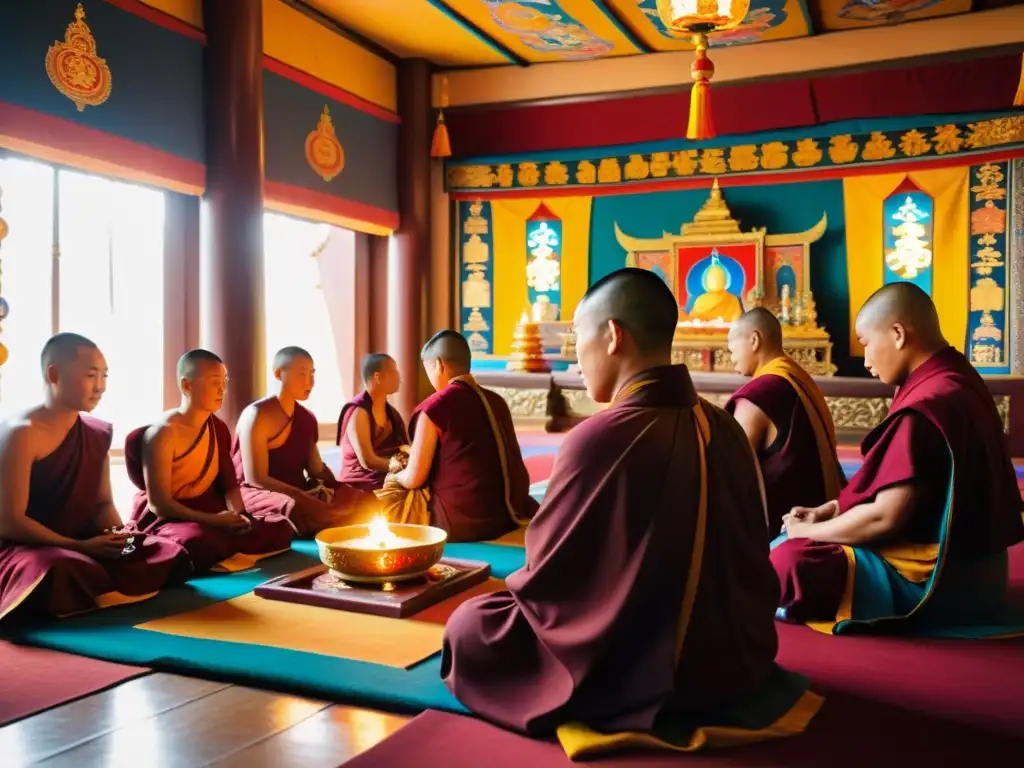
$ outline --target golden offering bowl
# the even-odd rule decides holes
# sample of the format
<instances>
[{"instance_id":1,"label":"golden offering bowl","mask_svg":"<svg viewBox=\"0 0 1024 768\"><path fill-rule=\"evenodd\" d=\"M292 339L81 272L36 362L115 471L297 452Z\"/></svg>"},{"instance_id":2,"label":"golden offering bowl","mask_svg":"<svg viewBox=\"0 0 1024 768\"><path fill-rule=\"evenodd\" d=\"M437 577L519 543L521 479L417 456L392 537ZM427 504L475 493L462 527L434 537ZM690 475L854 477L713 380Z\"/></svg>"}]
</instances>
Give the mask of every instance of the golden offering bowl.
<instances>
[{"instance_id":1,"label":"golden offering bowl","mask_svg":"<svg viewBox=\"0 0 1024 768\"><path fill-rule=\"evenodd\" d=\"M409 580L421 576L441 559L447 536L445 531L437 527L409 524L388 524L379 519L369 524L359 524L325 529L315 537L320 558L332 573L343 580L360 583L379 583Z\"/></svg>"}]
</instances>

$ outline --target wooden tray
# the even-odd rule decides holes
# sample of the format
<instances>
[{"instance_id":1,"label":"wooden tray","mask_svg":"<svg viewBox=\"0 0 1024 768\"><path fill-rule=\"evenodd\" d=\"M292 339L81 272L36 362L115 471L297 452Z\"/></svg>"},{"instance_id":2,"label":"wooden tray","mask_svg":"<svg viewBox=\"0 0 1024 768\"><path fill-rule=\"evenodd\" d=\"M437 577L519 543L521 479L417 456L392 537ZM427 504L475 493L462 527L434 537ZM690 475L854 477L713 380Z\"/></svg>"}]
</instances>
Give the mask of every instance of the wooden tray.
<instances>
[{"instance_id":1,"label":"wooden tray","mask_svg":"<svg viewBox=\"0 0 1024 768\"><path fill-rule=\"evenodd\" d=\"M490 574L490 565L484 562L452 559L443 559L430 571L437 579L421 578L409 581L392 583L393 589L387 590L381 585L346 583L332 575L324 564L270 580L257 587L253 593L262 598L396 618L408 617L486 580ZM444 568L451 569L443 575Z\"/></svg>"}]
</instances>

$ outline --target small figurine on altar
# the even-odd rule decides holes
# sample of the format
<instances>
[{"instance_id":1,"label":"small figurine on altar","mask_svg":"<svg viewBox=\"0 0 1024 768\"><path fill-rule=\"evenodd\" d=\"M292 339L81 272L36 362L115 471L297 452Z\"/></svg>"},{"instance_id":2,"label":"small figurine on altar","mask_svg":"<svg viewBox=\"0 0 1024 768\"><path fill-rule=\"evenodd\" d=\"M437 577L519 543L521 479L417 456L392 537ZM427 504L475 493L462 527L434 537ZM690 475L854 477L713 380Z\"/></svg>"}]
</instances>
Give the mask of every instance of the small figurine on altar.
<instances>
[{"instance_id":1,"label":"small figurine on altar","mask_svg":"<svg viewBox=\"0 0 1024 768\"><path fill-rule=\"evenodd\" d=\"M558 306L552 303L549 297L545 294L540 294L532 306L531 306L533 322L538 323L557 322Z\"/></svg>"},{"instance_id":2,"label":"small figurine on altar","mask_svg":"<svg viewBox=\"0 0 1024 768\"><path fill-rule=\"evenodd\" d=\"M782 325L788 325L792 324L792 317L791 313L792 305L792 300L790 294L790 286L787 284L782 286L779 320Z\"/></svg>"}]
</instances>

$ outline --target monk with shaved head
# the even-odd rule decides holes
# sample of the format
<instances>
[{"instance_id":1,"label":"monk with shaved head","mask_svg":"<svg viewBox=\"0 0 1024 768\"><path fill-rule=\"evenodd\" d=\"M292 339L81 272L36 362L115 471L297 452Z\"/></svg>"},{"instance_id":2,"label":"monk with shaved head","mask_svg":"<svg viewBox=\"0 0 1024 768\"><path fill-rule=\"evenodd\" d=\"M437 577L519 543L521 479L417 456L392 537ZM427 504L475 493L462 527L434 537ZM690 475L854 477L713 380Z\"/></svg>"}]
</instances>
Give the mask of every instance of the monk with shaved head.
<instances>
[{"instance_id":1,"label":"monk with shaved head","mask_svg":"<svg viewBox=\"0 0 1024 768\"><path fill-rule=\"evenodd\" d=\"M529 494L529 477L518 444L509 408L501 396L480 387L470 373L471 351L463 335L447 329L434 335L423 347L421 357L427 376L436 391L415 409L410 420L412 442L406 466L389 477L379 495L392 510L410 510L409 498L419 500L424 511L416 515L421 518L429 516L429 523L448 531L449 541L478 541L496 538L528 523L538 506ZM410 497L402 491L417 491ZM408 518L409 522L427 521Z\"/></svg>"},{"instance_id":2,"label":"monk with shaved head","mask_svg":"<svg viewBox=\"0 0 1024 768\"><path fill-rule=\"evenodd\" d=\"M95 343L75 333L60 333L46 342L41 355L44 402L0 424L0 620L17 613L40 612L60 616L149 597L169 581L188 575L188 559L181 547L170 541L146 539L131 528L125 528L113 501L108 453L112 436L112 426L87 414L98 405L106 389L107 362Z\"/></svg>"},{"instance_id":3,"label":"monk with shaved head","mask_svg":"<svg viewBox=\"0 0 1024 768\"><path fill-rule=\"evenodd\" d=\"M220 357L207 350L197 349L184 353L176 366L182 404L148 427L138 428L126 437L125 458L129 477L139 489L131 516L145 532L180 543L187 550L195 573L213 568L230 571L250 567L256 559L288 549L294 531L288 519L293 501L285 496L277 507L260 510L258 515L245 508L231 457L231 440L228 426L215 415L222 404L228 383L227 369Z\"/></svg>"},{"instance_id":4,"label":"monk with shaved head","mask_svg":"<svg viewBox=\"0 0 1024 768\"><path fill-rule=\"evenodd\" d=\"M775 613L779 591L768 557L769 540L755 460L745 435L732 417L697 396L686 366L671 364L671 346L679 314L675 298L661 279L646 269L624 269L604 277L586 293L574 316L578 360L589 396L611 406L570 430L559 452L544 501L526 533L526 566L506 579L507 591L468 600L449 618L444 635L442 675L455 696L471 710L508 728L537 735L556 734L571 758L626 746L675 748L701 743L696 729L709 724L730 725L741 740L757 740L756 730L792 712L793 733L801 731L821 700L806 691L807 682L776 667Z\"/></svg>"},{"instance_id":5,"label":"monk with shaved head","mask_svg":"<svg viewBox=\"0 0 1024 768\"><path fill-rule=\"evenodd\" d=\"M1007 548L1024 539L1019 491L1000 417L984 381L966 359L943 339L936 310L929 296L910 282L887 284L868 299L858 314L855 329L864 349L865 366L875 376L897 388L888 416L863 440L864 465L835 499L814 508L796 507L784 520L786 534L773 544L772 560L783 587L778 617L792 622L822 622L820 627L837 633L864 628L978 636L990 631L1001 632L1007 578Z\"/></svg>"},{"instance_id":6,"label":"monk with shaved head","mask_svg":"<svg viewBox=\"0 0 1024 768\"><path fill-rule=\"evenodd\" d=\"M315 381L315 369L312 356L301 347L285 347L277 352L273 362L274 376L278 383L277 393L249 405L240 416L232 449L232 457L246 510L258 516L265 510L272 512L291 502L289 518L298 536L312 536L324 529L371 518L379 506L372 493L339 483L332 472L324 463L318 448L319 425L315 416L299 403L310 397Z\"/></svg>"},{"instance_id":7,"label":"monk with shaved head","mask_svg":"<svg viewBox=\"0 0 1024 768\"><path fill-rule=\"evenodd\" d=\"M728 344L737 373L754 378L735 392L726 405L744 430L757 456L765 485L769 531L774 536L780 532L783 516L796 506L815 507L836 497L845 480L838 463L834 423L825 400L811 376L783 351L782 327L773 313L763 308L755 308L742 315L729 331Z\"/></svg>"},{"instance_id":8,"label":"monk with shaved head","mask_svg":"<svg viewBox=\"0 0 1024 768\"><path fill-rule=\"evenodd\" d=\"M362 363L362 377L365 389L342 408L339 418L336 442L341 448L341 480L355 487L370 491L381 489L391 466L392 460L408 442L406 426L400 414L387 400L388 396L397 393L402 382L396 362L383 352L366 355Z\"/></svg>"}]
</instances>

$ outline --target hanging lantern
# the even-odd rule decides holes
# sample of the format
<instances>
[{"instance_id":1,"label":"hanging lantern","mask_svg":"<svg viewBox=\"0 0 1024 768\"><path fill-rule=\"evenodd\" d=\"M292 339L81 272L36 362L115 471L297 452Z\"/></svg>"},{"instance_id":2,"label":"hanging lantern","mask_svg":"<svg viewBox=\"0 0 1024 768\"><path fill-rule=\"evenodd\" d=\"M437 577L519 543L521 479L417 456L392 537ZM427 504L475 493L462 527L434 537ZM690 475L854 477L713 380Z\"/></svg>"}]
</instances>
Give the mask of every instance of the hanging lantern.
<instances>
[{"instance_id":1,"label":"hanging lantern","mask_svg":"<svg viewBox=\"0 0 1024 768\"><path fill-rule=\"evenodd\" d=\"M749 0L657 0L657 9L662 22L670 31L691 33L696 50L696 58L691 67L691 76L694 82L691 92L691 101L686 138L693 140L711 139L716 135L711 112L710 95L710 81L714 74L714 65L707 55L708 44L707 33L735 28L746 18L750 4Z\"/></svg>"},{"instance_id":2,"label":"hanging lantern","mask_svg":"<svg viewBox=\"0 0 1024 768\"><path fill-rule=\"evenodd\" d=\"M444 119L443 109L448 106L448 82L447 77L442 77L441 90L440 108L438 112L437 120L431 146L431 157L436 158L446 158L452 155L449 135Z\"/></svg>"}]
</instances>

